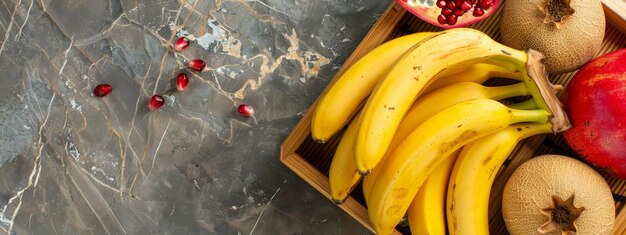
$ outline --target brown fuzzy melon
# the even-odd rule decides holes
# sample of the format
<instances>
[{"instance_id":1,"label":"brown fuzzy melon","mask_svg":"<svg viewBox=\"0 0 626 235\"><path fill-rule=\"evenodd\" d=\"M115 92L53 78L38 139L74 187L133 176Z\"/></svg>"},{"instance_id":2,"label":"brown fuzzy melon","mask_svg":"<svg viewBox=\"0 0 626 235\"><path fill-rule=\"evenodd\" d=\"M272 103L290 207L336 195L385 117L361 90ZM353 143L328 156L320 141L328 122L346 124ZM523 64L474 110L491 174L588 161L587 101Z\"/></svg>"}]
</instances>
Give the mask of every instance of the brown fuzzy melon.
<instances>
[{"instance_id":1,"label":"brown fuzzy melon","mask_svg":"<svg viewBox=\"0 0 626 235\"><path fill-rule=\"evenodd\" d=\"M573 234L584 234L611 235L615 219L615 207L611 191L605 180L593 169L584 163L569 157L558 155L542 155L534 158L524 163L514 171L504 188L502 204L502 211L507 229L512 235L535 234L548 234L552 235Z\"/></svg>"},{"instance_id":2,"label":"brown fuzzy melon","mask_svg":"<svg viewBox=\"0 0 626 235\"><path fill-rule=\"evenodd\" d=\"M605 30L605 17L600 0L506 0L504 6L500 26L500 30L503 44L522 50L532 49L542 52L546 57L545 62L547 72L553 74L569 72L577 69L596 55L601 47Z\"/></svg>"}]
</instances>

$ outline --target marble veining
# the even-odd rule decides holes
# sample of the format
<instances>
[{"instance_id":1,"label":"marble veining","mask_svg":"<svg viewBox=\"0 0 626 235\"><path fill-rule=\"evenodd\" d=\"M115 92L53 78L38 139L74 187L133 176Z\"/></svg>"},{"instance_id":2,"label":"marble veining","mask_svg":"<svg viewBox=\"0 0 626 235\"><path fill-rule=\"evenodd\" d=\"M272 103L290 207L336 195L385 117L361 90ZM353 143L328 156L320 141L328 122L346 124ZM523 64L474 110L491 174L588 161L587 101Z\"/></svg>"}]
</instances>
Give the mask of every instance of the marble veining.
<instances>
[{"instance_id":1,"label":"marble veining","mask_svg":"<svg viewBox=\"0 0 626 235\"><path fill-rule=\"evenodd\" d=\"M12 234L369 234L365 229L278 162L279 145L388 5L390 1L363 0L347 1L315 0L163 0L149 1L127 0L6 0L0 3L0 207L0 232ZM191 75L188 90L177 92L172 80L183 70ZM152 94L163 94L167 104L155 111L149 111L146 105ZM204 72L192 72L186 69L187 60L202 58L208 63ZM93 96L92 89L101 82L113 85L113 93L101 98ZM255 108L255 116L247 118L238 114L235 107L244 102ZM180 36L190 38L190 46L180 53L172 49L173 42Z\"/></svg>"}]
</instances>

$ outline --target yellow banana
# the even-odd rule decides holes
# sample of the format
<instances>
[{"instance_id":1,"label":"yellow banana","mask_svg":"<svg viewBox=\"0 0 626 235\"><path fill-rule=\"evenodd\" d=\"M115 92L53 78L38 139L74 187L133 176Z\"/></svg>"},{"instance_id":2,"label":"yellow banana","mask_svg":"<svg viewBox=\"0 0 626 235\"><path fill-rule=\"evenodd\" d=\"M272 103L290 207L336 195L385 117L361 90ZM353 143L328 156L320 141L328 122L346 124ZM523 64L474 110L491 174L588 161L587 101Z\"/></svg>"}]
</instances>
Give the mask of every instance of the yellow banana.
<instances>
[{"instance_id":1,"label":"yellow banana","mask_svg":"<svg viewBox=\"0 0 626 235\"><path fill-rule=\"evenodd\" d=\"M474 99L461 102L446 108L432 116L413 131L384 160L380 166L380 171L371 189L367 203L370 219L376 232L382 235L391 234L394 228L401 219L424 181L431 172L436 167L455 151L464 145L481 137L498 131L514 123L527 122L533 122L544 123L549 121L550 113L542 109L534 110L518 110L510 109L498 102L490 99ZM362 119L366 116L362 115Z\"/></svg>"},{"instance_id":2,"label":"yellow banana","mask_svg":"<svg viewBox=\"0 0 626 235\"><path fill-rule=\"evenodd\" d=\"M448 188L449 177L460 150L457 150L434 170L428 177L409 206L407 213L408 221L412 235L446 235L446 217L445 213L446 197L446 192Z\"/></svg>"},{"instance_id":3,"label":"yellow banana","mask_svg":"<svg viewBox=\"0 0 626 235\"><path fill-rule=\"evenodd\" d=\"M445 86L431 92L417 99L401 122L391 142L387 155L417 127L426 120L443 109L463 101L480 98L498 100L518 96L524 96L530 94L524 82L505 86L487 87L476 83L468 82L462 82ZM375 167L371 173L365 177L363 184L364 197L367 202L371 188L381 168Z\"/></svg>"},{"instance_id":4,"label":"yellow banana","mask_svg":"<svg viewBox=\"0 0 626 235\"><path fill-rule=\"evenodd\" d=\"M358 172L354 160L353 150L354 138L357 128L360 112L350 124L344 133L339 143L332 159L329 171L329 181L332 200L336 203L339 204L343 203L348 196L361 179L361 176Z\"/></svg>"},{"instance_id":5,"label":"yellow banana","mask_svg":"<svg viewBox=\"0 0 626 235\"><path fill-rule=\"evenodd\" d=\"M490 191L498 170L516 146L521 140L534 135L552 132L552 123L519 123L474 141L464 146L454 166L448 186L446 207L449 233L462 235L489 234L489 220L488 212Z\"/></svg>"},{"instance_id":6,"label":"yellow banana","mask_svg":"<svg viewBox=\"0 0 626 235\"><path fill-rule=\"evenodd\" d=\"M358 107L370 94L378 82L389 70L398 58L407 50L423 39L434 34L429 32L421 32L397 38L387 42L377 47L361 58L347 69L333 84L329 84L330 88L322 97L314 112L311 123L311 130L313 139L318 142L325 142L336 133L343 128Z\"/></svg>"},{"instance_id":7,"label":"yellow banana","mask_svg":"<svg viewBox=\"0 0 626 235\"><path fill-rule=\"evenodd\" d=\"M494 64L506 68L513 68L519 70L523 76L527 76L526 72L527 53L513 49L496 42L480 31L466 28L458 28L444 31L422 40L404 54L395 64L383 80L378 83L364 106L355 142L355 159L359 173L368 174L384 155L395 133L400 122L416 98L423 92L424 88L448 71L480 63ZM524 79L525 82L535 84L528 79ZM540 109L546 105L539 105ZM533 86L533 91L538 90Z\"/></svg>"}]
</instances>

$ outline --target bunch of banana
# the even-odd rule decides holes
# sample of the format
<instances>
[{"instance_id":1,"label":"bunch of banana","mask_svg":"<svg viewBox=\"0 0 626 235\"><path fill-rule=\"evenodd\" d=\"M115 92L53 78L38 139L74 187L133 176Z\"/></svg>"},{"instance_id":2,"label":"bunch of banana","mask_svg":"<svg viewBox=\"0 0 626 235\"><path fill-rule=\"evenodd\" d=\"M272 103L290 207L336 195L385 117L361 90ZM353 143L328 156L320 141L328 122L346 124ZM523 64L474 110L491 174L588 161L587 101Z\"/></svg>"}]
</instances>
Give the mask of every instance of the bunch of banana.
<instances>
[{"instance_id":1,"label":"bunch of banana","mask_svg":"<svg viewBox=\"0 0 626 235\"><path fill-rule=\"evenodd\" d=\"M465 100L469 100L479 98L485 98L498 100L518 96L524 96L529 94L527 87L522 83L498 87L486 87L474 82L461 82L448 85L427 94L416 101L411 108L403 120L390 145L393 150L407 135L424 121L444 108ZM359 114L350 124L344 133L340 141L330 166L329 177L332 198L336 203L340 203L344 201L352 190L358 183L361 178L361 175L356 168L356 164L354 160L354 141L358 122ZM466 78L471 78L471 80L487 80L489 77L482 74L477 74L467 73ZM369 187L370 180L365 182L364 187ZM372 179L376 173L375 172L366 178ZM512 78L515 75L510 74Z\"/></svg>"},{"instance_id":2,"label":"bunch of banana","mask_svg":"<svg viewBox=\"0 0 626 235\"><path fill-rule=\"evenodd\" d=\"M390 234L406 213L413 234L445 234L446 229L451 233L488 234L486 208L493 179L502 163L521 139L537 134L563 131L569 127L569 123L544 72L540 53L532 51L524 52L501 45L479 31L461 28L434 33L421 33L405 36L388 42L373 50L347 69L322 97L314 112L312 123L312 137L319 142L326 141L350 122L340 141L331 163L329 177L332 200L338 203L343 202L362 178L364 196L373 227L378 234ZM509 78L520 81L512 85L487 87L480 84L493 77ZM531 95L530 100L508 106L499 101L512 97Z\"/></svg>"}]
</instances>

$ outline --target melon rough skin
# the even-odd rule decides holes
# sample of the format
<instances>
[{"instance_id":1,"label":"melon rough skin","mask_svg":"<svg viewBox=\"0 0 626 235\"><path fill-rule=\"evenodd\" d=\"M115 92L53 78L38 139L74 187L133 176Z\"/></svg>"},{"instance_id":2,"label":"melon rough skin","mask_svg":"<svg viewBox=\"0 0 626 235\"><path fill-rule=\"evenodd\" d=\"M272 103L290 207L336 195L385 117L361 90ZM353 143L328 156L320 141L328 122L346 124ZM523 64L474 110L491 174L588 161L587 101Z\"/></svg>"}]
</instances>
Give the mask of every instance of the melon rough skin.
<instances>
[{"instance_id":1,"label":"melon rough skin","mask_svg":"<svg viewBox=\"0 0 626 235\"><path fill-rule=\"evenodd\" d=\"M584 163L569 157L557 155L542 155L534 158L522 164L511 176L504 188L502 204L502 211L507 229L513 235L540 234L560 235L569 234L586 234L607 235L611 234L615 219L615 209L612 194L608 185L601 175Z\"/></svg>"},{"instance_id":2,"label":"melon rough skin","mask_svg":"<svg viewBox=\"0 0 626 235\"><path fill-rule=\"evenodd\" d=\"M532 49L542 52L546 57L545 61L547 73L556 74L574 71L595 56L601 47L605 30L605 17L600 0L506 0L504 4L500 26L500 30L503 44L521 50Z\"/></svg>"}]
</instances>

